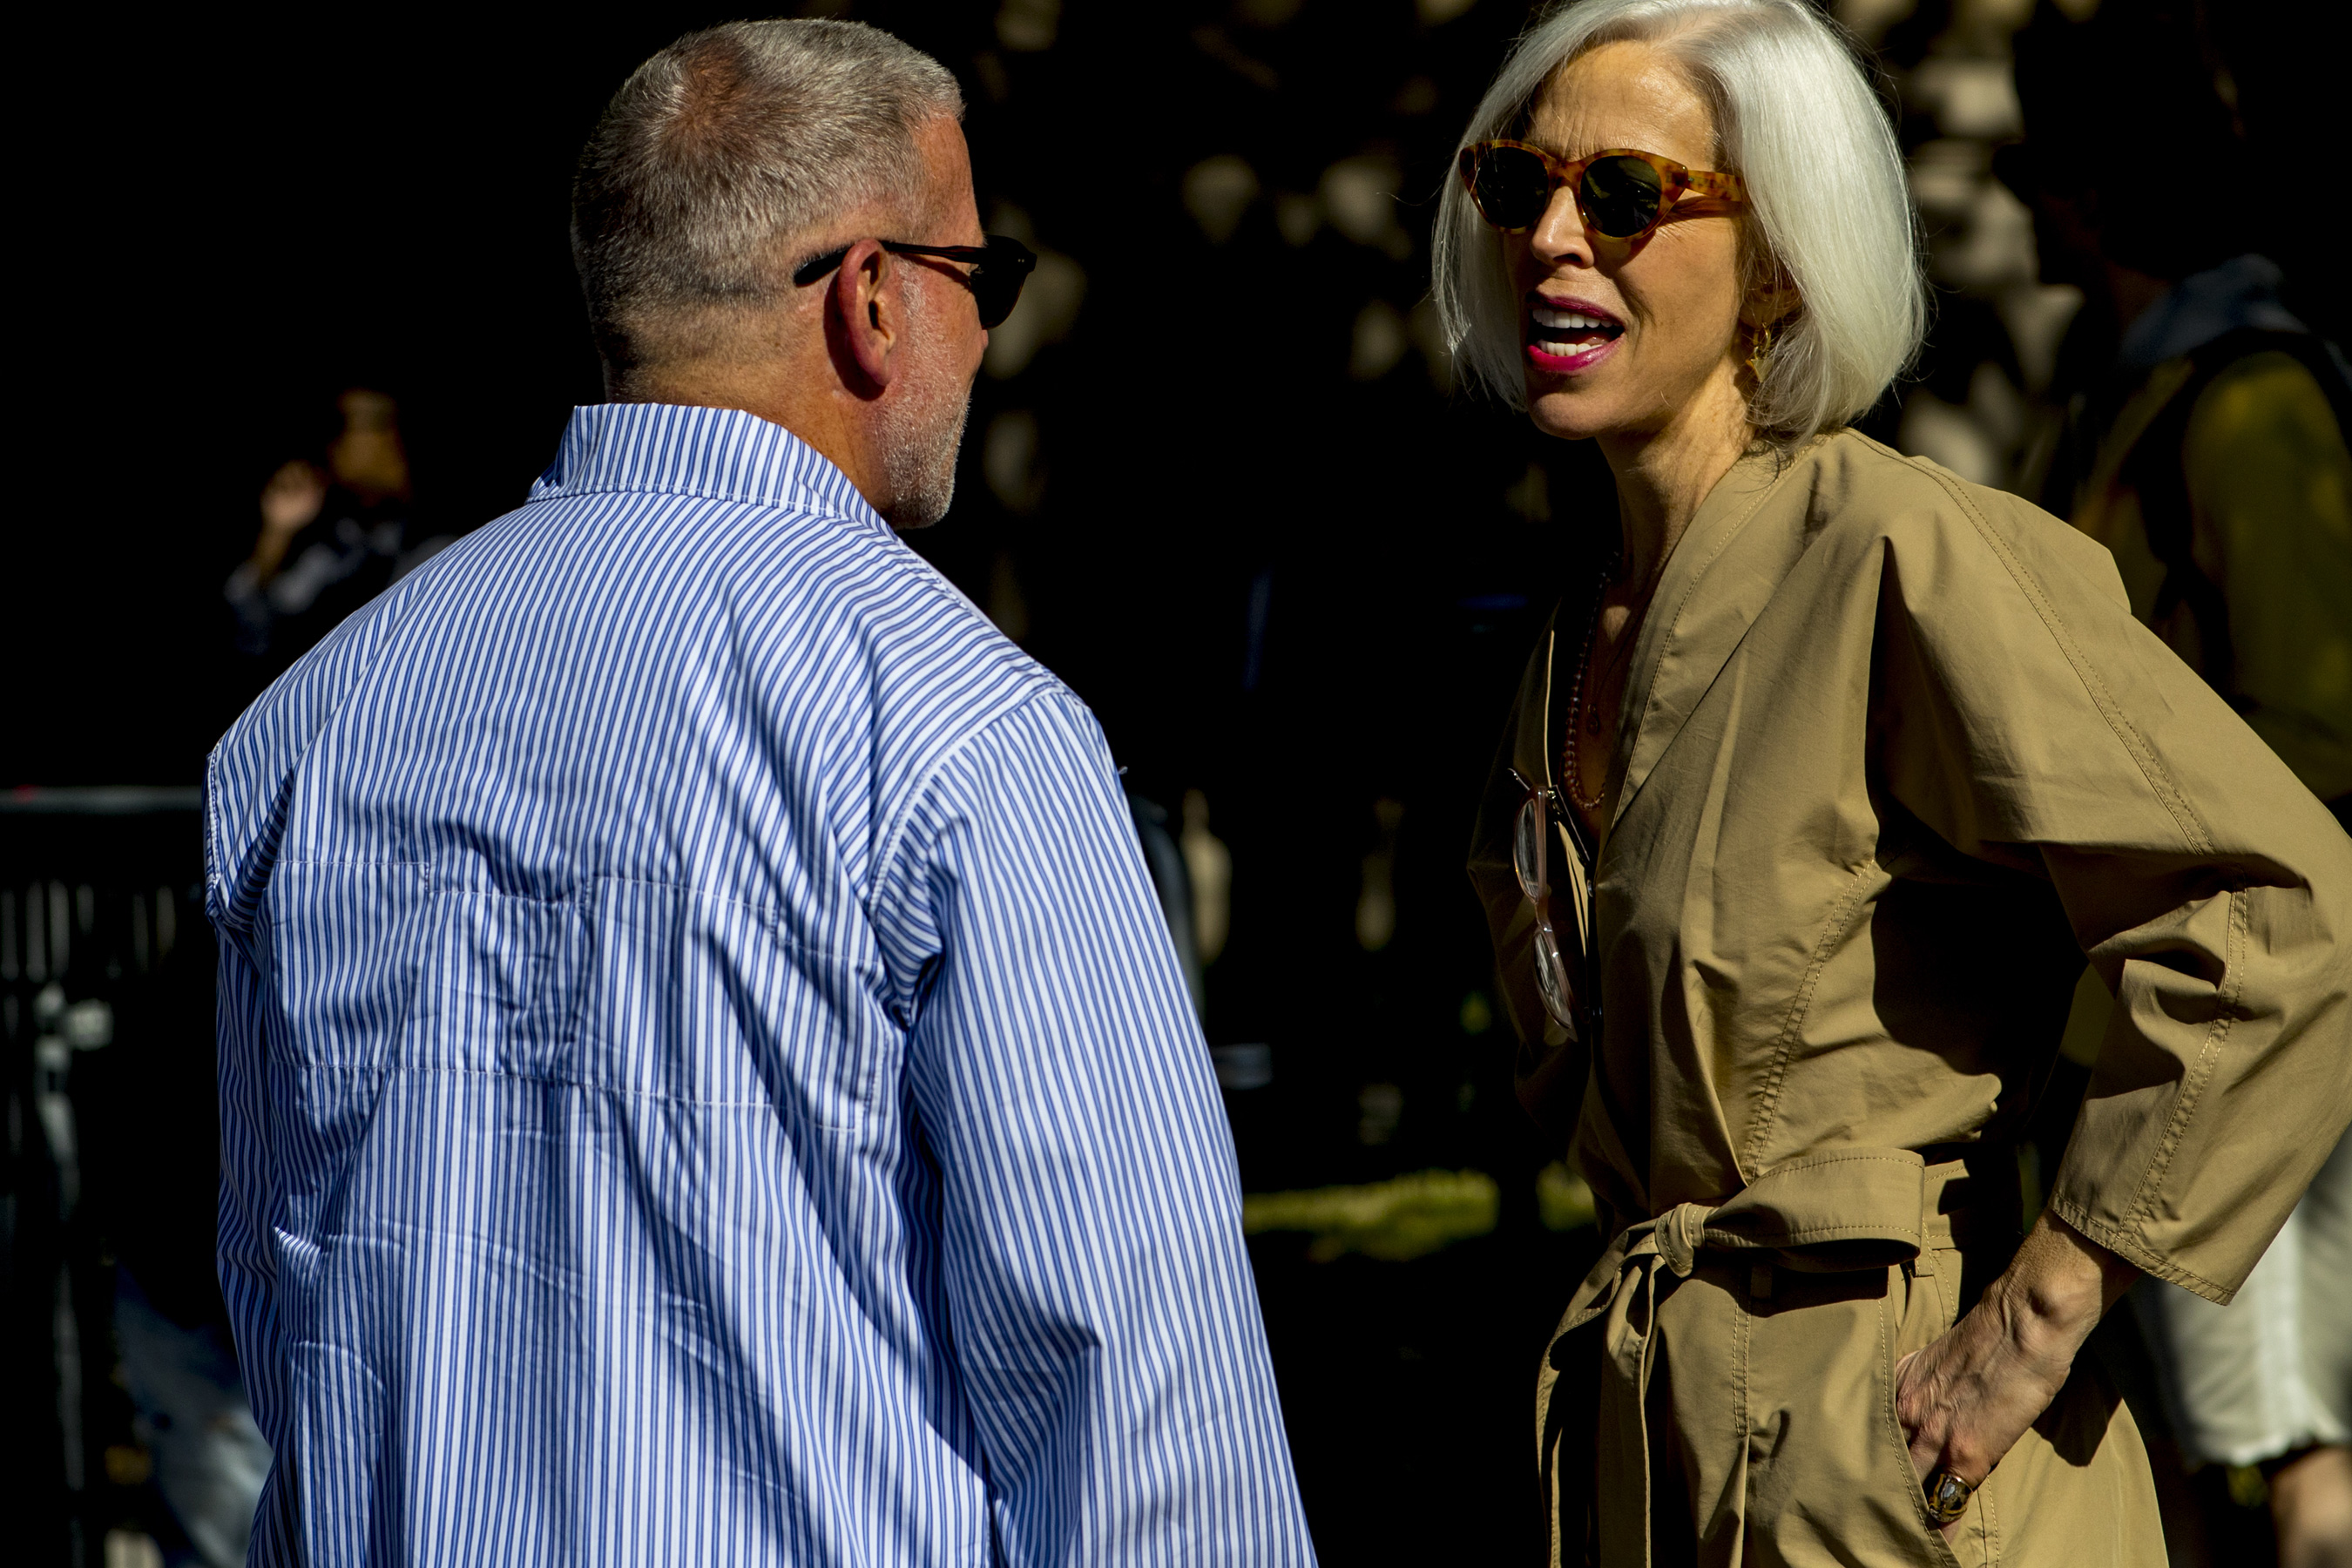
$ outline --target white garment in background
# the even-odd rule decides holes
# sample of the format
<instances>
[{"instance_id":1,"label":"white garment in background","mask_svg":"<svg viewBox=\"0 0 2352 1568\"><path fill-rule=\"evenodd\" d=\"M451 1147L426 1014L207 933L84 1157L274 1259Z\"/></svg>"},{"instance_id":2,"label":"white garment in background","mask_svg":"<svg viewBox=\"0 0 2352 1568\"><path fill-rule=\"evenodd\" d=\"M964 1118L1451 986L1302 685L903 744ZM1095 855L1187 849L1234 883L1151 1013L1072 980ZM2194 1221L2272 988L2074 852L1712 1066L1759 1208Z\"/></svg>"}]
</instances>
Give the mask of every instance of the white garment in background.
<instances>
[{"instance_id":1,"label":"white garment in background","mask_svg":"<svg viewBox=\"0 0 2352 1568\"><path fill-rule=\"evenodd\" d=\"M2155 1359L2174 1427L2186 1452L2195 1460L2237 1466L2254 1465L2317 1444L2343 1444L2352 1437L2352 1135L2337 1147L2231 1304L2222 1308L2178 1288L2148 1279L2132 1296Z\"/></svg>"}]
</instances>

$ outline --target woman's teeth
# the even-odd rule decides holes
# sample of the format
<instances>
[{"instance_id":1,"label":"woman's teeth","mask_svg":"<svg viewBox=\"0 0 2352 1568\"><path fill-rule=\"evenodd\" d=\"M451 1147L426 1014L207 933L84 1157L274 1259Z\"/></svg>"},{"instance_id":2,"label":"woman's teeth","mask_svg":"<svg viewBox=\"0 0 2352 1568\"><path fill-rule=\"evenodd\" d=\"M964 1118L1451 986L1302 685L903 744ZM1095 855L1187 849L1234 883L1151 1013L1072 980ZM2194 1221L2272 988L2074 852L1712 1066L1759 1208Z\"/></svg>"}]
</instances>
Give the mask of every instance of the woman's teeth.
<instances>
[{"instance_id":1,"label":"woman's teeth","mask_svg":"<svg viewBox=\"0 0 2352 1568\"><path fill-rule=\"evenodd\" d=\"M1607 341L1622 334L1622 326L1614 321L1580 311L1534 307L1531 310L1532 321L1538 330L1534 335L1539 342L1556 343L1565 348L1587 347L1596 341Z\"/></svg>"},{"instance_id":2,"label":"woman's teeth","mask_svg":"<svg viewBox=\"0 0 2352 1568\"><path fill-rule=\"evenodd\" d=\"M1551 328L1586 329L1601 330L1614 327L1615 323L1603 318L1572 310L1561 310L1536 308L1532 313L1537 325Z\"/></svg>"}]
</instances>

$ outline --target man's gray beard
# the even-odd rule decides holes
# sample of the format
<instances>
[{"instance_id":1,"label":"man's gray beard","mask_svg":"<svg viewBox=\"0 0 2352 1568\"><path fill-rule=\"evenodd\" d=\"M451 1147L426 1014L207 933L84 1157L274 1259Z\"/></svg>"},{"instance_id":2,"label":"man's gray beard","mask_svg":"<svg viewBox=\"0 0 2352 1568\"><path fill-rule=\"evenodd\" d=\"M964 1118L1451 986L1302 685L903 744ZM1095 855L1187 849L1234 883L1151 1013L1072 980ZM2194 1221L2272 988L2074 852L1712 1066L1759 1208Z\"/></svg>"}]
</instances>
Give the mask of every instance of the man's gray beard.
<instances>
[{"instance_id":1,"label":"man's gray beard","mask_svg":"<svg viewBox=\"0 0 2352 1568\"><path fill-rule=\"evenodd\" d=\"M957 374L945 356L943 341L934 338L913 345L903 395L882 410L885 470L893 500L887 520L899 530L930 526L946 514L953 498L959 447L968 420L971 400L971 384L957 385Z\"/></svg>"}]
</instances>

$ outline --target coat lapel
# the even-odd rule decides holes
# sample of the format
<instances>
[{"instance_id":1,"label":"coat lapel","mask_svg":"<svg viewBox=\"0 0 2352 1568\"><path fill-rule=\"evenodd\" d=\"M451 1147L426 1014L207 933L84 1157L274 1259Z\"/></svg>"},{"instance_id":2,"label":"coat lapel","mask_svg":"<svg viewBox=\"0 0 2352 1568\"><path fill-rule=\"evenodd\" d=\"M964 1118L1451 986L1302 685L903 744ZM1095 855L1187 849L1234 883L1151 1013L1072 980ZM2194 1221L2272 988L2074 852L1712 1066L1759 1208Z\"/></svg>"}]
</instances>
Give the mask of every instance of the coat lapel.
<instances>
[{"instance_id":1,"label":"coat lapel","mask_svg":"<svg viewBox=\"0 0 2352 1568\"><path fill-rule=\"evenodd\" d=\"M1668 560L1636 644L1610 787L1615 804L1610 820L1612 830L1800 555L1805 542L1801 531L1750 530L1747 525L1767 500L1792 485L1807 489L1822 444L1819 439L1785 462L1772 451L1743 457L1708 495Z\"/></svg>"}]
</instances>

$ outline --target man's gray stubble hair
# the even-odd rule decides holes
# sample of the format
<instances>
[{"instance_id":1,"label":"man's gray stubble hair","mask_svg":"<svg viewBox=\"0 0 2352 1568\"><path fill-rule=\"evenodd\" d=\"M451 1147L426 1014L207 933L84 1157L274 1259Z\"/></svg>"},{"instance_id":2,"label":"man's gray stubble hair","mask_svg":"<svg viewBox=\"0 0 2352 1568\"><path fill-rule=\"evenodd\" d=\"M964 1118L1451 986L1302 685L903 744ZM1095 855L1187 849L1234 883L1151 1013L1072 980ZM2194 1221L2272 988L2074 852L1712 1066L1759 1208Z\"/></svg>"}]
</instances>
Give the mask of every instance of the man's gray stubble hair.
<instances>
[{"instance_id":1,"label":"man's gray stubble hair","mask_svg":"<svg viewBox=\"0 0 2352 1568\"><path fill-rule=\"evenodd\" d=\"M887 33L862 24L817 19L729 23L681 38L638 67L612 100L580 158L572 193L572 244L599 352L614 378L716 346L715 333L736 311L769 303L790 289L790 272L830 222L859 207L878 203L910 225L923 217L927 175L914 134L938 117L961 121L964 102L954 79L940 63Z\"/></svg>"},{"instance_id":2,"label":"man's gray stubble hair","mask_svg":"<svg viewBox=\"0 0 2352 1568\"><path fill-rule=\"evenodd\" d=\"M1719 165L1739 173L1747 187L1749 275L1783 276L1799 298L1795 310L1779 324L1749 409L1760 435L1785 447L1861 416L1913 359L1926 328L1927 300L1905 167L1890 122L1849 46L1806 0L1582 0L1554 8L1519 39L1471 119L1460 144L1518 133L1545 84L1570 60L1608 41L1641 40L1678 60L1717 120ZM1517 293L1505 271L1500 239L1449 172L1433 238L1433 300L1458 369L1516 410L1526 406Z\"/></svg>"}]
</instances>

